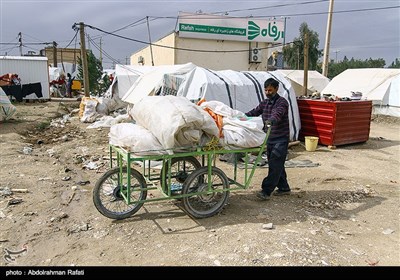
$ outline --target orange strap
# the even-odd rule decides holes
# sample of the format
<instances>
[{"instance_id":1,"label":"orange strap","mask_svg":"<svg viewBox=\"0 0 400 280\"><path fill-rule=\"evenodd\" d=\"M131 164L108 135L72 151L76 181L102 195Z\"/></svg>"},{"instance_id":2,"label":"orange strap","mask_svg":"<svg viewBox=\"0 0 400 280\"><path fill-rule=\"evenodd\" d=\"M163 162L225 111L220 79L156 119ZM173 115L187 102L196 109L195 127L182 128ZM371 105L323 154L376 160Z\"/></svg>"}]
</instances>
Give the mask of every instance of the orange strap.
<instances>
[{"instance_id":1,"label":"orange strap","mask_svg":"<svg viewBox=\"0 0 400 280\"><path fill-rule=\"evenodd\" d=\"M210 109L208 108L204 108L204 109L214 120L219 130L219 137L221 138L225 137L223 135L222 126L223 128L223 116L218 114L217 114ZM201 99L197 104L197 105L201 105L202 103L206 101L205 99Z\"/></svg>"}]
</instances>

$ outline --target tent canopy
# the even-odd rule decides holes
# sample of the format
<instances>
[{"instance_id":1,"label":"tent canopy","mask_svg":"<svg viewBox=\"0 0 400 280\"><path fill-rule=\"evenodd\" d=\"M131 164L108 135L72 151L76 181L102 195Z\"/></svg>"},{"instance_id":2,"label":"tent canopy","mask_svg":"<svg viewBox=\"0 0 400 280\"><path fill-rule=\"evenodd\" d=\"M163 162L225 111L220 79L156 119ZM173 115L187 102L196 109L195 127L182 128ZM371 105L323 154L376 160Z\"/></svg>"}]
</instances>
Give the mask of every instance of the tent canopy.
<instances>
[{"instance_id":1,"label":"tent canopy","mask_svg":"<svg viewBox=\"0 0 400 280\"><path fill-rule=\"evenodd\" d=\"M400 75L400 69L369 68L365 69L348 69L336 76L332 80L322 92L322 94L332 94L339 97L351 97L353 92L362 92L362 100L372 100L383 101L391 85L392 80Z\"/></svg>"},{"instance_id":2,"label":"tent canopy","mask_svg":"<svg viewBox=\"0 0 400 280\"><path fill-rule=\"evenodd\" d=\"M193 63L186 63L188 64L176 65L169 65L155 66L149 71L140 76L129 89L126 93L122 98L123 101L134 104L141 100L144 96L154 95L156 89L158 89L163 84L164 75L171 74L179 75L180 74L185 74L190 71L196 67Z\"/></svg>"},{"instance_id":3,"label":"tent canopy","mask_svg":"<svg viewBox=\"0 0 400 280\"><path fill-rule=\"evenodd\" d=\"M107 94L109 97L116 95L121 99L136 81L139 77L148 72L154 70L154 66L125 65L117 64L115 68L114 78L112 84L111 84Z\"/></svg>"},{"instance_id":4,"label":"tent canopy","mask_svg":"<svg viewBox=\"0 0 400 280\"><path fill-rule=\"evenodd\" d=\"M315 92L320 92L330 83L330 79L321 74L317 71L313 70L308 71L307 91L307 95L310 95ZM304 83L304 70L276 70L273 72L277 72L283 75L287 79L291 82L293 88L296 94L296 96L300 96L304 95L303 89Z\"/></svg>"},{"instance_id":5,"label":"tent canopy","mask_svg":"<svg viewBox=\"0 0 400 280\"><path fill-rule=\"evenodd\" d=\"M361 100L372 100L374 105L378 105L381 107L375 106L375 113L395 116L400 117L400 69L372 68L368 68L364 69L348 69L335 77L321 93L324 94L332 94L339 97L351 97L353 92L358 92L362 93Z\"/></svg>"}]
</instances>

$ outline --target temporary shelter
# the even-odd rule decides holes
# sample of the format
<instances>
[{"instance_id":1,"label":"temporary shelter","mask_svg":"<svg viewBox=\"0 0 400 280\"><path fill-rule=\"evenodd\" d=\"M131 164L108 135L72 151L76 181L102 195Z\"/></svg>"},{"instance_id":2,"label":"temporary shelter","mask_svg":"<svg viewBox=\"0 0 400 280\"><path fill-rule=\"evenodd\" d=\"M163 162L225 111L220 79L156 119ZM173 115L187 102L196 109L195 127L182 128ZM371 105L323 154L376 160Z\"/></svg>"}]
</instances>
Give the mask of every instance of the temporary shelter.
<instances>
[{"instance_id":1,"label":"temporary shelter","mask_svg":"<svg viewBox=\"0 0 400 280\"><path fill-rule=\"evenodd\" d=\"M155 66L126 65L117 64L115 68L114 77L113 81L108 91L108 97L116 95L121 99L128 91L136 81L140 77L146 73L151 71L155 69Z\"/></svg>"},{"instance_id":2,"label":"temporary shelter","mask_svg":"<svg viewBox=\"0 0 400 280\"><path fill-rule=\"evenodd\" d=\"M173 83L173 78L169 79L165 79L167 75L172 75L176 76L185 74L196 68L196 64L188 63L187 64L173 65L165 65L152 67L152 69L146 73L140 76L122 98L122 102L123 101L134 104L141 100L144 96L154 95L159 88L163 86L163 83L171 84ZM172 81L171 83L168 81Z\"/></svg>"},{"instance_id":3,"label":"temporary shelter","mask_svg":"<svg viewBox=\"0 0 400 280\"><path fill-rule=\"evenodd\" d=\"M274 71L282 75L291 82L293 89L298 97L304 95L304 89L303 91L304 83L304 70L288 70L280 69ZM321 74L317 71L313 70L308 71L307 88L307 96L311 95L315 92L320 92L330 83L330 79Z\"/></svg>"},{"instance_id":4,"label":"temporary shelter","mask_svg":"<svg viewBox=\"0 0 400 280\"><path fill-rule=\"evenodd\" d=\"M330 94L339 97L345 97L354 98L354 95L361 95L361 100L373 100L373 113L400 117L400 69L368 68L364 69L350 69L346 70L332 79L328 86L323 89L322 94Z\"/></svg>"},{"instance_id":5,"label":"temporary shelter","mask_svg":"<svg viewBox=\"0 0 400 280\"><path fill-rule=\"evenodd\" d=\"M47 63L48 60L47 57L41 57L19 56L0 56L0 75L7 73L17 73L21 81L21 85L29 84L33 84L40 83L41 87L42 99L49 99L49 71ZM25 99L37 99L38 97L34 94L30 94L26 96L25 95Z\"/></svg>"},{"instance_id":6,"label":"temporary shelter","mask_svg":"<svg viewBox=\"0 0 400 280\"><path fill-rule=\"evenodd\" d=\"M122 99L123 101L134 104L141 100L144 96L151 95L173 95L184 96L194 102L204 99L208 101L216 100L221 102L232 108L243 112L247 112L255 107L265 98L264 87L264 81L269 78L274 78L281 82L278 93L283 96L288 100L290 107L289 114L290 122L291 140L297 140L300 127L300 121L296 98L295 94L291 86L290 82L278 73L259 71L253 71L241 72L229 70L217 71L195 66L194 64L189 63L181 66L176 65L163 68L159 68L144 75L136 82Z\"/></svg>"}]
</instances>

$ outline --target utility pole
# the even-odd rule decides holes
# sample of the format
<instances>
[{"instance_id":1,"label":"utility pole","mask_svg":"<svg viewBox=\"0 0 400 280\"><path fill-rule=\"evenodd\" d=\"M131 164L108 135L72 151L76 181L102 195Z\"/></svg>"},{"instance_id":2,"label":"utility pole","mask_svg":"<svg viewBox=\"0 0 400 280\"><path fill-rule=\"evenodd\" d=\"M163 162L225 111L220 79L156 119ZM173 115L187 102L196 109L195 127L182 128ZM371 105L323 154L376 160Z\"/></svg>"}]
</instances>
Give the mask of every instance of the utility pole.
<instances>
[{"instance_id":1,"label":"utility pole","mask_svg":"<svg viewBox=\"0 0 400 280\"><path fill-rule=\"evenodd\" d=\"M58 66L57 55L57 44L54 40L53 43L53 67L57 67Z\"/></svg>"},{"instance_id":2,"label":"utility pole","mask_svg":"<svg viewBox=\"0 0 400 280\"><path fill-rule=\"evenodd\" d=\"M289 17L282 17L280 18L284 18L284 30L283 43L283 47L285 47L286 39L286 20L291 18Z\"/></svg>"},{"instance_id":3,"label":"utility pole","mask_svg":"<svg viewBox=\"0 0 400 280\"><path fill-rule=\"evenodd\" d=\"M300 46L297 46L297 70L301 69L300 68Z\"/></svg>"},{"instance_id":4,"label":"utility pole","mask_svg":"<svg viewBox=\"0 0 400 280\"><path fill-rule=\"evenodd\" d=\"M22 34L20 31L18 34L19 42L20 57L21 55L22 57Z\"/></svg>"},{"instance_id":5,"label":"utility pole","mask_svg":"<svg viewBox=\"0 0 400 280\"><path fill-rule=\"evenodd\" d=\"M80 33L81 53L81 57L83 70L84 86L84 91L85 97L89 97L90 96L89 85L89 78L88 69L87 54L85 44L85 39L84 24L85 23L81 22L79 24Z\"/></svg>"},{"instance_id":6,"label":"utility pole","mask_svg":"<svg viewBox=\"0 0 400 280\"><path fill-rule=\"evenodd\" d=\"M147 21L148 33L149 38L150 50L151 56L152 66L154 66L153 54L152 50L152 46L150 34L150 30L149 25L148 16L146 17Z\"/></svg>"},{"instance_id":7,"label":"utility pole","mask_svg":"<svg viewBox=\"0 0 400 280\"><path fill-rule=\"evenodd\" d=\"M335 53L336 57L335 55L336 64L338 62L337 58L337 54L341 51L340 50L336 50Z\"/></svg>"},{"instance_id":8,"label":"utility pole","mask_svg":"<svg viewBox=\"0 0 400 280\"><path fill-rule=\"evenodd\" d=\"M322 74L327 77L328 73L329 54L330 40L331 28L332 16L334 0L330 0L328 15L327 25L325 43L324 52L322 68Z\"/></svg>"},{"instance_id":9,"label":"utility pole","mask_svg":"<svg viewBox=\"0 0 400 280\"><path fill-rule=\"evenodd\" d=\"M309 55L308 57L309 43L308 32L305 33L304 42L304 72L303 91L303 95L306 96L307 96L308 86L308 66Z\"/></svg>"}]
</instances>

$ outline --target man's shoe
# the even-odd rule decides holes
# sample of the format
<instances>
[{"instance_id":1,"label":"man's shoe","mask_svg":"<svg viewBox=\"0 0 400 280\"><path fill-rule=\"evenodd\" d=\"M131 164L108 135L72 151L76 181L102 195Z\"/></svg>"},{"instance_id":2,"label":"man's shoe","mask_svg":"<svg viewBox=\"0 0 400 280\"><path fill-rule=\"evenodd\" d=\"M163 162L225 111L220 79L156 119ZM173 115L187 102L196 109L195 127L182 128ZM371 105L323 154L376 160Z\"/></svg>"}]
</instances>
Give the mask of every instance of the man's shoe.
<instances>
[{"instance_id":1,"label":"man's shoe","mask_svg":"<svg viewBox=\"0 0 400 280\"><path fill-rule=\"evenodd\" d=\"M259 198L261 200L266 201L264 200L269 200L270 198L270 196L261 191L256 194L257 198Z\"/></svg>"},{"instance_id":2,"label":"man's shoe","mask_svg":"<svg viewBox=\"0 0 400 280\"><path fill-rule=\"evenodd\" d=\"M277 190L273 192L273 195L276 196L290 195L291 191L292 190L280 191L282 190Z\"/></svg>"}]
</instances>

